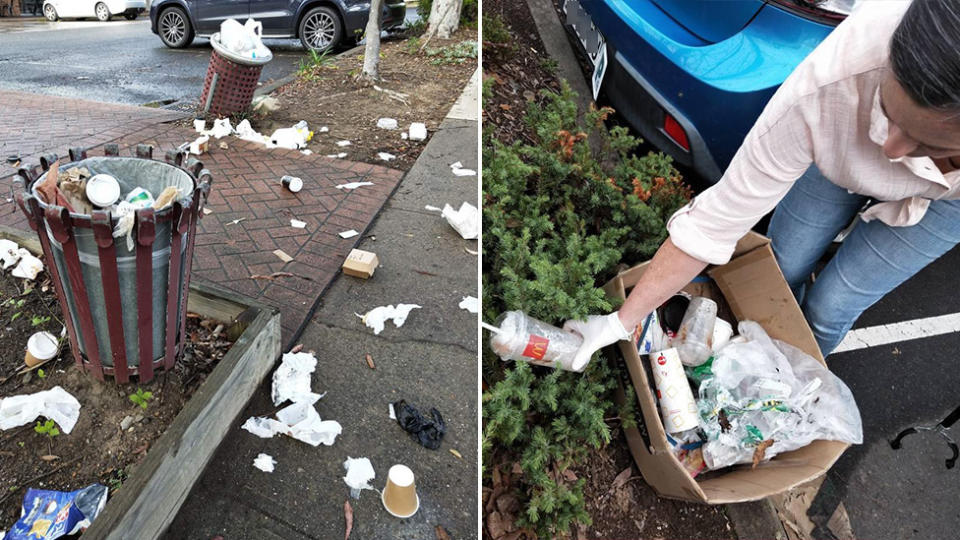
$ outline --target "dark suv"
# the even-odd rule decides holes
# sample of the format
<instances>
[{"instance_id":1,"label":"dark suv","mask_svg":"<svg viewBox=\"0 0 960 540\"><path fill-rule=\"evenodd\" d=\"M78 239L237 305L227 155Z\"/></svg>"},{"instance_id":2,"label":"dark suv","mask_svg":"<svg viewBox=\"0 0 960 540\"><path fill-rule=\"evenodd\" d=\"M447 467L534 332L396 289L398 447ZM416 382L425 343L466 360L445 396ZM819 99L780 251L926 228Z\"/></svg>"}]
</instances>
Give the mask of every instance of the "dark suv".
<instances>
[{"instance_id":1,"label":"dark suv","mask_svg":"<svg viewBox=\"0 0 960 540\"><path fill-rule=\"evenodd\" d=\"M190 44L195 36L207 37L219 31L222 21L232 18L242 23L248 18L260 21L263 27L263 38L299 38L304 47L318 51L325 51L341 43L357 39L367 23L370 4L362 0L155 0L150 7L151 31L158 35L165 45L172 48L183 48ZM403 0L385 0L380 28L385 30L402 25L407 7Z\"/></svg>"}]
</instances>

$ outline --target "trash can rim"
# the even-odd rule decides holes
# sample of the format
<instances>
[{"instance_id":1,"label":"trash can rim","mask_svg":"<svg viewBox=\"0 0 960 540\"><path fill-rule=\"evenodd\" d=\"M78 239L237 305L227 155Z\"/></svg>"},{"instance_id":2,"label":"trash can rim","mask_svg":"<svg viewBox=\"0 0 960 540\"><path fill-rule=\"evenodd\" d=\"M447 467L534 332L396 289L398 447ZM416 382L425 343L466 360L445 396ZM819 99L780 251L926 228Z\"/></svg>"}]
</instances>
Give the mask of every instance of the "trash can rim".
<instances>
[{"instance_id":1,"label":"trash can rim","mask_svg":"<svg viewBox=\"0 0 960 540\"><path fill-rule=\"evenodd\" d=\"M25 185L28 194L37 200L41 210L57 206L46 203L36 192L36 186L47 177L49 169L41 174L34 180ZM180 170L190 178L193 183L193 190L182 198L181 201L189 200L199 185L198 179L188 171L182 167L162 161L156 160L149 160L153 162L175 168ZM69 212L69 215L72 220L80 220L84 222L88 222L93 218L92 214L85 214L73 212ZM173 211L174 205L170 204L154 213L155 217L159 219L163 218ZM76 166L84 160L74 161L59 165L59 169L62 171ZM143 159L141 158L122 156L110 156L109 159ZM102 209L105 211L113 215L110 209ZM109 157L107 156L90 156L97 158Z\"/></svg>"},{"instance_id":2,"label":"trash can rim","mask_svg":"<svg viewBox=\"0 0 960 540\"><path fill-rule=\"evenodd\" d=\"M235 63L251 66L258 66L266 64L272 60L272 52L268 50L268 55L262 58L247 58L239 55L227 49L224 45L220 43L220 33L218 32L211 35L210 40L211 45L216 52L221 56Z\"/></svg>"}]
</instances>

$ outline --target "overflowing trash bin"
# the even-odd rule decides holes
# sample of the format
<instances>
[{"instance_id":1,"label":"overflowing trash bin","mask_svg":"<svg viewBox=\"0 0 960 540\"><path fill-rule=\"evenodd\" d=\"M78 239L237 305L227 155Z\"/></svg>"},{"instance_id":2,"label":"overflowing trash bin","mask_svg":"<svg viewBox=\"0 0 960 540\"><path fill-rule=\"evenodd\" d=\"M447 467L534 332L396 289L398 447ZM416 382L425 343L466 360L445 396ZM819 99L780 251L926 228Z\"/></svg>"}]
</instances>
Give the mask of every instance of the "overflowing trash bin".
<instances>
[{"instance_id":1,"label":"overflowing trash bin","mask_svg":"<svg viewBox=\"0 0 960 540\"><path fill-rule=\"evenodd\" d=\"M272 59L272 54L260 41L260 23L248 19L247 25L241 25L230 18L221 25L221 31L212 35L210 39L213 50L208 68L200 101L204 113L213 115L226 116L244 111L250 106L264 65Z\"/></svg>"},{"instance_id":2,"label":"overflowing trash bin","mask_svg":"<svg viewBox=\"0 0 960 540\"><path fill-rule=\"evenodd\" d=\"M55 155L41 157L41 167L21 168L16 179L16 201L39 237L51 279L62 309L75 361L100 380L111 374L119 384L136 375L141 383L151 380L158 369L171 369L182 354L185 342L186 304L197 221L200 217L213 179L198 160L184 161L186 153L169 152L165 161L153 160L153 147L139 144L133 157L120 157L118 145L108 144L104 156L88 156L84 149L70 149L70 162L62 166ZM49 177L56 166L57 179Z\"/></svg>"}]
</instances>

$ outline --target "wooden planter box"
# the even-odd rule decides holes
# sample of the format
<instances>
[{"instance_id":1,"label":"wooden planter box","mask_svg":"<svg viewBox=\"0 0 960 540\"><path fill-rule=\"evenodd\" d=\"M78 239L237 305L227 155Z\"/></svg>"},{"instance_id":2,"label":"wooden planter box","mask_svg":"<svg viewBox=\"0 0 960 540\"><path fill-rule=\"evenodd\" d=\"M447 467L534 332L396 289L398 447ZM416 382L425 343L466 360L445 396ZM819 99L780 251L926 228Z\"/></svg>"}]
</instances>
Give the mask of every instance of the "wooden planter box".
<instances>
[{"instance_id":1,"label":"wooden planter box","mask_svg":"<svg viewBox=\"0 0 960 540\"><path fill-rule=\"evenodd\" d=\"M188 310L204 317L226 322L241 320L248 322L247 327L159 439L152 444L146 456L136 467L133 473L108 501L105 508L83 535L83 539L157 539L164 533L219 445L255 391L272 368L281 352L281 331L279 311L218 287L197 283L194 279L191 283L188 298ZM40 245L34 233L0 226L0 237L16 242L36 254L41 252Z\"/></svg>"}]
</instances>

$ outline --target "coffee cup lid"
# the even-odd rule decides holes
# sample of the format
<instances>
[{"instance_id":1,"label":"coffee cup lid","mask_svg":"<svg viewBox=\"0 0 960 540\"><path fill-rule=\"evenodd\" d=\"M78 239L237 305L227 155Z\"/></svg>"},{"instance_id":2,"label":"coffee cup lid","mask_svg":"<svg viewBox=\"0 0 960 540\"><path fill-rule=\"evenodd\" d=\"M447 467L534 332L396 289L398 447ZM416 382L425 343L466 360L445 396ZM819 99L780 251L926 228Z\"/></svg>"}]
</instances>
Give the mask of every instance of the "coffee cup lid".
<instances>
[{"instance_id":1,"label":"coffee cup lid","mask_svg":"<svg viewBox=\"0 0 960 540\"><path fill-rule=\"evenodd\" d=\"M119 200L120 196L120 185L115 177L105 174L98 174L87 180L86 192L87 198L96 206L103 208L111 206Z\"/></svg>"},{"instance_id":2,"label":"coffee cup lid","mask_svg":"<svg viewBox=\"0 0 960 540\"><path fill-rule=\"evenodd\" d=\"M41 361L51 359L57 354L58 348L58 339L52 334L48 332L37 332L28 339L27 348L31 355Z\"/></svg>"}]
</instances>

